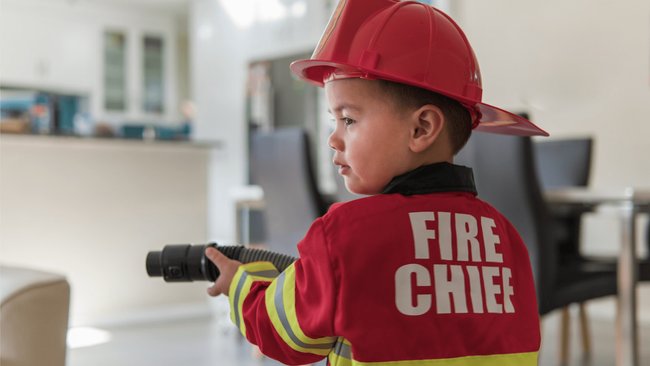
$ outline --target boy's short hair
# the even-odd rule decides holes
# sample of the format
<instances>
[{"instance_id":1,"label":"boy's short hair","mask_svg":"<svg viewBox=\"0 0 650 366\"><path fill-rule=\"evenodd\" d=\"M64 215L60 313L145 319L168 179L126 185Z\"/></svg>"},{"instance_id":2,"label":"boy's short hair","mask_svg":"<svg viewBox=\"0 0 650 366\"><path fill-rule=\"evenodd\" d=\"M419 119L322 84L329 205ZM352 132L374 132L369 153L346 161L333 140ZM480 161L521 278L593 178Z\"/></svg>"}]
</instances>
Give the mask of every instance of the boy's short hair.
<instances>
[{"instance_id":1,"label":"boy's short hair","mask_svg":"<svg viewBox=\"0 0 650 366\"><path fill-rule=\"evenodd\" d=\"M460 102L435 92L417 87L390 81L379 79L380 88L392 98L400 108L419 108L424 105L431 104L440 108L448 122L447 127L454 155L459 152L469 139L472 129L472 123L470 113Z\"/></svg>"}]
</instances>

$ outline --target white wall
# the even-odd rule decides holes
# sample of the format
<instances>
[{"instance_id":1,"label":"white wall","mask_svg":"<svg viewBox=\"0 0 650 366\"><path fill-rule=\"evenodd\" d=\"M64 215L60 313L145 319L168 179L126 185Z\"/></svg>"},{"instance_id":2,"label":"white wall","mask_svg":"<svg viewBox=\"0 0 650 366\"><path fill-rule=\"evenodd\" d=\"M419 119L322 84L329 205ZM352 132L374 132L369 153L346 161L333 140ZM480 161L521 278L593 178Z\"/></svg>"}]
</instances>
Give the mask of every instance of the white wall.
<instances>
[{"instance_id":1,"label":"white wall","mask_svg":"<svg viewBox=\"0 0 650 366\"><path fill-rule=\"evenodd\" d=\"M507 108L528 110L534 120L550 132L552 137L591 135L595 138L595 151L592 182L596 187L650 186L650 32L650 3L646 0L628 0L618 3L585 0L569 1L553 0L540 2L499 0L490 1L464 0L457 5L457 17L474 47L482 69L485 100Z\"/></svg>"},{"instance_id":2,"label":"white wall","mask_svg":"<svg viewBox=\"0 0 650 366\"><path fill-rule=\"evenodd\" d=\"M212 162L210 186L210 238L222 241L234 241L234 213L229 195L231 188L246 183L247 165L247 137L245 117L245 85L249 61L313 51L329 17L331 1L313 0L306 1L305 17L295 17L289 12L286 17L278 20L267 19L275 13L264 7L283 4L274 0L260 0L245 2L233 0L193 0L190 12L190 41L193 97L196 103L197 112L195 138L199 140L220 140L225 142L224 149L216 154Z\"/></svg>"},{"instance_id":3,"label":"white wall","mask_svg":"<svg viewBox=\"0 0 650 366\"><path fill-rule=\"evenodd\" d=\"M142 7L132 4L107 1L99 2L52 0L3 0L0 15L0 83L6 86L23 87L87 95L90 99L92 116L99 121L116 122L126 119L135 120L161 120L157 116L147 115L141 111L142 96L142 62L141 53L142 35L149 33L164 36L165 113L162 120L169 122L179 120L179 96L176 90L186 77L185 73L179 73L177 47L179 28L184 25L183 15ZM107 113L103 108L103 34L104 30L117 30L127 32L127 46L129 50L127 61L127 98L129 109L126 113L118 115Z\"/></svg>"}]
</instances>

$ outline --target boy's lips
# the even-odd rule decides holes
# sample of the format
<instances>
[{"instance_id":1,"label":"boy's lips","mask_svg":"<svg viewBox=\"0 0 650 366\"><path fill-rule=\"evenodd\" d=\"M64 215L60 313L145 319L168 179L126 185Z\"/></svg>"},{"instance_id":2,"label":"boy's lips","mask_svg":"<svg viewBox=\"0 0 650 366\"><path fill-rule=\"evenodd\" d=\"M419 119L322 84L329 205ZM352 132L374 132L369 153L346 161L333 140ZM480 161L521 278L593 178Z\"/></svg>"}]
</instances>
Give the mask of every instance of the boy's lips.
<instances>
[{"instance_id":1,"label":"boy's lips","mask_svg":"<svg viewBox=\"0 0 650 366\"><path fill-rule=\"evenodd\" d=\"M344 175L346 173L350 170L350 168L349 166L337 161L334 161L334 165L338 167L338 172L340 175Z\"/></svg>"}]
</instances>

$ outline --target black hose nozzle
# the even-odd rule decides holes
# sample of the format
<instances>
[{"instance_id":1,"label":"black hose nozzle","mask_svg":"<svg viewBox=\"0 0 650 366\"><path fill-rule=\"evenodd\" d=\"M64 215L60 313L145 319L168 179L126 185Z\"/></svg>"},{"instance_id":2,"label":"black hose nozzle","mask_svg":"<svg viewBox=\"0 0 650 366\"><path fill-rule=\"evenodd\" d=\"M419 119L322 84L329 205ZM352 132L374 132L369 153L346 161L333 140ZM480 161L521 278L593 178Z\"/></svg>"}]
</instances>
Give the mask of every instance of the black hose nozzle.
<instances>
[{"instance_id":1,"label":"black hose nozzle","mask_svg":"<svg viewBox=\"0 0 650 366\"><path fill-rule=\"evenodd\" d=\"M297 259L283 254L257 249L252 249L241 246L218 246L214 243L203 245L194 245L186 244L165 246L161 251L152 251L147 254L146 261L147 274L151 277L163 277L164 281L169 282L214 281L218 278L219 272L215 265L205 256L205 250L211 246L217 249L226 256L231 259L246 263L261 261L267 261L273 263L280 272L284 270Z\"/></svg>"}]
</instances>

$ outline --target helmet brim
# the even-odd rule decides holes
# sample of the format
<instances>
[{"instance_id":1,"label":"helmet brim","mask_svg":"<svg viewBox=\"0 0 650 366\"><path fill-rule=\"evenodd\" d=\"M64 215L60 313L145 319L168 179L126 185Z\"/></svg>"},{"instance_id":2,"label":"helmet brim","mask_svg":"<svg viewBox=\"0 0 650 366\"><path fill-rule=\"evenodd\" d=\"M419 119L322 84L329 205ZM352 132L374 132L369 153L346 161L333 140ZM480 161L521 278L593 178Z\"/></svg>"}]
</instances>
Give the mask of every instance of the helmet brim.
<instances>
[{"instance_id":1,"label":"helmet brim","mask_svg":"<svg viewBox=\"0 0 650 366\"><path fill-rule=\"evenodd\" d=\"M476 106L481 116L478 124L475 129L476 131L508 135L527 136L549 136L548 133L527 119L521 116L491 105L483 103L477 103Z\"/></svg>"}]
</instances>

